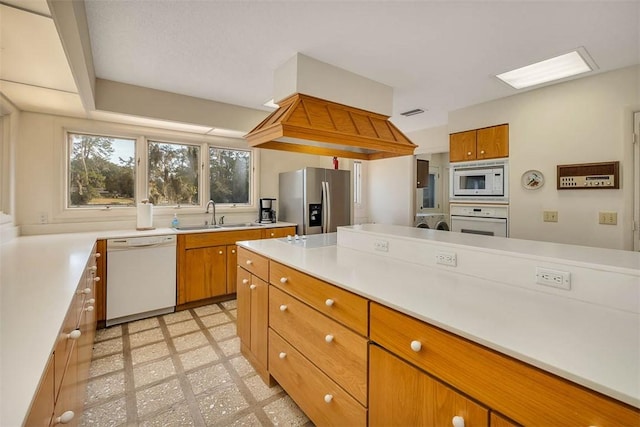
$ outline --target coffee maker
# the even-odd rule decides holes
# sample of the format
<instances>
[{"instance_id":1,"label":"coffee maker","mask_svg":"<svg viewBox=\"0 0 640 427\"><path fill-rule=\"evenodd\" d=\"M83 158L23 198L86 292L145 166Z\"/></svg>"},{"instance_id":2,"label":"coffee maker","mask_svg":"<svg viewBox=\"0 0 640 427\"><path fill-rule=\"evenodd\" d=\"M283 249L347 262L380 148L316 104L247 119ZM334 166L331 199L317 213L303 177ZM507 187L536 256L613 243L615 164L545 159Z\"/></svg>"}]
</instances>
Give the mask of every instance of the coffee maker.
<instances>
[{"instance_id":1,"label":"coffee maker","mask_svg":"<svg viewBox=\"0 0 640 427\"><path fill-rule=\"evenodd\" d=\"M261 223L276 223L276 213L273 207L273 202L277 199L273 198L260 198L260 206L258 222Z\"/></svg>"}]
</instances>

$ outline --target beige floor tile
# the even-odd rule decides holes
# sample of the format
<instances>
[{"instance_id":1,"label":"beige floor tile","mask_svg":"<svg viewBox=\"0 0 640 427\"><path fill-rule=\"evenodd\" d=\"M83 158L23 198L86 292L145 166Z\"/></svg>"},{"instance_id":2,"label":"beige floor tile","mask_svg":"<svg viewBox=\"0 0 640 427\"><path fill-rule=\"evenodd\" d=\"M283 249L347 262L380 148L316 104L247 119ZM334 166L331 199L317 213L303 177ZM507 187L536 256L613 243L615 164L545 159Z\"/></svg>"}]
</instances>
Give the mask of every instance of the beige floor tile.
<instances>
[{"instance_id":1,"label":"beige floor tile","mask_svg":"<svg viewBox=\"0 0 640 427\"><path fill-rule=\"evenodd\" d=\"M207 346L188 351L179 355L182 364L185 371L187 371L201 366L215 361L219 359L217 355L211 346Z\"/></svg>"},{"instance_id":2,"label":"beige floor tile","mask_svg":"<svg viewBox=\"0 0 640 427\"><path fill-rule=\"evenodd\" d=\"M172 337L185 334L191 332L196 331L201 329L194 319L186 321L167 325L167 330L168 328L169 333Z\"/></svg>"},{"instance_id":3,"label":"beige floor tile","mask_svg":"<svg viewBox=\"0 0 640 427\"><path fill-rule=\"evenodd\" d=\"M108 401L101 405L90 408L84 411L80 424L81 426L102 427L123 425L127 422L125 397L119 399Z\"/></svg>"},{"instance_id":4,"label":"beige floor tile","mask_svg":"<svg viewBox=\"0 0 640 427\"><path fill-rule=\"evenodd\" d=\"M216 341L223 340L237 335L236 327L235 323L231 323L222 325L211 328L208 329L211 334Z\"/></svg>"},{"instance_id":5,"label":"beige floor tile","mask_svg":"<svg viewBox=\"0 0 640 427\"><path fill-rule=\"evenodd\" d=\"M205 327L211 327L231 322L233 319L229 317L226 313L219 313L203 317L200 318Z\"/></svg>"},{"instance_id":6,"label":"beige floor tile","mask_svg":"<svg viewBox=\"0 0 640 427\"><path fill-rule=\"evenodd\" d=\"M168 411L166 411L155 416L153 416L145 420L140 421L139 426L142 427L181 427L192 426L195 424L192 418L188 405L186 403L171 407Z\"/></svg>"},{"instance_id":7,"label":"beige floor tile","mask_svg":"<svg viewBox=\"0 0 640 427\"><path fill-rule=\"evenodd\" d=\"M193 333L172 338L176 351L180 352L186 350L210 344L207 338L203 333L198 331Z\"/></svg>"},{"instance_id":8,"label":"beige floor tile","mask_svg":"<svg viewBox=\"0 0 640 427\"><path fill-rule=\"evenodd\" d=\"M118 372L120 373L111 374L89 380L87 384L87 392L85 402L85 404L92 404L98 401L119 395L125 393L125 379L124 372Z\"/></svg>"},{"instance_id":9,"label":"beige floor tile","mask_svg":"<svg viewBox=\"0 0 640 427\"><path fill-rule=\"evenodd\" d=\"M128 324L128 330L130 334L131 334L145 330L151 329L159 327L159 320L155 317L144 319L137 321Z\"/></svg>"},{"instance_id":10,"label":"beige floor tile","mask_svg":"<svg viewBox=\"0 0 640 427\"><path fill-rule=\"evenodd\" d=\"M262 425L257 417L254 413L251 413L227 425L230 427L257 427Z\"/></svg>"},{"instance_id":11,"label":"beige floor tile","mask_svg":"<svg viewBox=\"0 0 640 427\"><path fill-rule=\"evenodd\" d=\"M194 394L198 395L205 391L224 385L229 384L233 382L230 375L222 364L221 363L203 368L188 374L187 376L191 385Z\"/></svg>"},{"instance_id":12,"label":"beige floor tile","mask_svg":"<svg viewBox=\"0 0 640 427\"><path fill-rule=\"evenodd\" d=\"M237 372L239 376L244 377L252 375L256 373L255 369L254 369L244 356L240 355L240 356L229 360L229 362Z\"/></svg>"},{"instance_id":13,"label":"beige floor tile","mask_svg":"<svg viewBox=\"0 0 640 427\"><path fill-rule=\"evenodd\" d=\"M171 359L166 359L137 366L133 368L133 372L135 387L138 388L144 385L148 384L167 378L176 374L175 368Z\"/></svg>"},{"instance_id":14,"label":"beige floor tile","mask_svg":"<svg viewBox=\"0 0 640 427\"><path fill-rule=\"evenodd\" d=\"M222 425L220 419L228 417L249 406L248 404L234 384L226 387L215 389L212 393L201 396L198 400L200 411L205 421L206 425L210 426L215 425Z\"/></svg>"},{"instance_id":15,"label":"beige floor tile","mask_svg":"<svg viewBox=\"0 0 640 427\"><path fill-rule=\"evenodd\" d=\"M237 300L233 299L235 300L226 301L221 303L222 306L228 310L234 309L237 308Z\"/></svg>"},{"instance_id":16,"label":"beige floor tile","mask_svg":"<svg viewBox=\"0 0 640 427\"><path fill-rule=\"evenodd\" d=\"M232 309L234 310L229 310L228 314L232 316L231 317L235 320L237 319L237 309Z\"/></svg>"},{"instance_id":17,"label":"beige floor tile","mask_svg":"<svg viewBox=\"0 0 640 427\"><path fill-rule=\"evenodd\" d=\"M240 354L240 339L237 337L231 339L218 342L218 345L225 355L225 356L229 356L237 354Z\"/></svg>"},{"instance_id":18,"label":"beige floor tile","mask_svg":"<svg viewBox=\"0 0 640 427\"><path fill-rule=\"evenodd\" d=\"M180 311L169 314L163 316L163 319L167 325L175 323L193 319L193 317L190 312L189 310L182 310L184 311Z\"/></svg>"},{"instance_id":19,"label":"beige floor tile","mask_svg":"<svg viewBox=\"0 0 640 427\"><path fill-rule=\"evenodd\" d=\"M115 354L107 357L95 359L91 361L89 376L94 377L115 371L124 369L124 359L123 354Z\"/></svg>"},{"instance_id":20,"label":"beige floor tile","mask_svg":"<svg viewBox=\"0 0 640 427\"><path fill-rule=\"evenodd\" d=\"M96 342L93 347L93 355L92 357L96 358L116 353L121 353L123 350L123 342L122 337L119 337L99 342Z\"/></svg>"},{"instance_id":21,"label":"beige floor tile","mask_svg":"<svg viewBox=\"0 0 640 427\"><path fill-rule=\"evenodd\" d=\"M122 327L119 325L118 325L107 328L100 329L96 331L95 341L97 342L106 340L122 336Z\"/></svg>"},{"instance_id":22,"label":"beige floor tile","mask_svg":"<svg viewBox=\"0 0 640 427\"><path fill-rule=\"evenodd\" d=\"M196 308L194 310L199 317L221 312L223 310L216 304L211 304L213 305L209 305Z\"/></svg>"},{"instance_id":23,"label":"beige floor tile","mask_svg":"<svg viewBox=\"0 0 640 427\"><path fill-rule=\"evenodd\" d=\"M165 357L169 355L169 349L166 343L163 341L137 348L131 350L131 354L132 360L133 365Z\"/></svg>"},{"instance_id":24,"label":"beige floor tile","mask_svg":"<svg viewBox=\"0 0 640 427\"><path fill-rule=\"evenodd\" d=\"M259 376L255 375L256 376L249 377L243 380L251 392L254 397L258 402L262 401L283 391L279 385L272 387L267 386Z\"/></svg>"},{"instance_id":25,"label":"beige floor tile","mask_svg":"<svg viewBox=\"0 0 640 427\"><path fill-rule=\"evenodd\" d=\"M184 399L184 396L178 380L174 379L170 381L162 383L152 387L138 391L136 393L138 416L141 417L148 414L169 406Z\"/></svg>"},{"instance_id":26,"label":"beige floor tile","mask_svg":"<svg viewBox=\"0 0 640 427\"><path fill-rule=\"evenodd\" d=\"M309 420L288 395L267 405L263 408L267 416L274 425L293 426L300 426L306 424Z\"/></svg>"},{"instance_id":27,"label":"beige floor tile","mask_svg":"<svg viewBox=\"0 0 640 427\"><path fill-rule=\"evenodd\" d=\"M161 330L158 328L152 329L130 335L129 336L130 344L131 348L139 347L155 342L163 341L164 337Z\"/></svg>"}]
</instances>

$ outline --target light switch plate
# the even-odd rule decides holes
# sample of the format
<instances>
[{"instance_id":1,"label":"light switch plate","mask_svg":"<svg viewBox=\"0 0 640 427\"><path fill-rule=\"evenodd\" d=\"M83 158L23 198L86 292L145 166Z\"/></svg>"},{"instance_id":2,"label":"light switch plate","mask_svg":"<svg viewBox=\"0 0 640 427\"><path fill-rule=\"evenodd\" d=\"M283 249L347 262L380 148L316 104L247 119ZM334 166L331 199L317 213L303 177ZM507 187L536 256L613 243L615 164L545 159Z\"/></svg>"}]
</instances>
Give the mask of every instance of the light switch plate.
<instances>
[{"instance_id":1,"label":"light switch plate","mask_svg":"<svg viewBox=\"0 0 640 427\"><path fill-rule=\"evenodd\" d=\"M544 222L558 222L558 212L556 211L543 211L543 218Z\"/></svg>"},{"instance_id":2,"label":"light switch plate","mask_svg":"<svg viewBox=\"0 0 640 427\"><path fill-rule=\"evenodd\" d=\"M612 225L617 225L617 212L599 212L599 224Z\"/></svg>"}]
</instances>

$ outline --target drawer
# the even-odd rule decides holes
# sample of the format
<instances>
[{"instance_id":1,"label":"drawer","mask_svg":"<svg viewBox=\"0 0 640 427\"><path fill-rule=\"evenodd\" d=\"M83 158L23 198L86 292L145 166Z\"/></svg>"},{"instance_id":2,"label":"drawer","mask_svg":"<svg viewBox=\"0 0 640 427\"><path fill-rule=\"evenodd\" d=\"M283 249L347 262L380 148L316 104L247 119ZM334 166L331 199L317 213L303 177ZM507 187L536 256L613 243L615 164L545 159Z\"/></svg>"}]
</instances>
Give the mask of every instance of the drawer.
<instances>
[{"instance_id":1,"label":"drawer","mask_svg":"<svg viewBox=\"0 0 640 427\"><path fill-rule=\"evenodd\" d=\"M257 276L266 281L268 281L269 263L268 259L242 247L238 247L237 258L238 265L248 271L252 274Z\"/></svg>"},{"instance_id":2,"label":"drawer","mask_svg":"<svg viewBox=\"0 0 640 427\"><path fill-rule=\"evenodd\" d=\"M361 297L288 267L276 262L270 261L270 283L303 301L321 312L343 324L364 336L368 336L368 301Z\"/></svg>"},{"instance_id":3,"label":"drawer","mask_svg":"<svg viewBox=\"0 0 640 427\"><path fill-rule=\"evenodd\" d=\"M326 317L298 300L270 285L269 294L269 326L276 331L334 381L341 386L361 403L366 405L367 399L367 339L357 334L333 320Z\"/></svg>"},{"instance_id":4,"label":"drawer","mask_svg":"<svg viewBox=\"0 0 640 427\"><path fill-rule=\"evenodd\" d=\"M280 238L288 236L292 236L296 234L296 227L281 227L277 228L273 227L275 228L271 228L263 230L263 238L265 239L276 238Z\"/></svg>"},{"instance_id":5,"label":"drawer","mask_svg":"<svg viewBox=\"0 0 640 427\"><path fill-rule=\"evenodd\" d=\"M624 404L502 354L496 352L408 316L372 302L370 310L371 322L371 340L457 389L521 424L530 425L614 426L619 425L640 426L640 411ZM421 342L421 348L417 351L412 350L412 341Z\"/></svg>"},{"instance_id":6,"label":"drawer","mask_svg":"<svg viewBox=\"0 0 640 427\"><path fill-rule=\"evenodd\" d=\"M201 233L194 233L178 235L178 246L180 246L180 240L184 240L184 248L189 249L205 247L227 245L234 244L238 241L247 240L257 240L262 239L263 230L260 227L255 229L251 229L234 231L217 231Z\"/></svg>"},{"instance_id":7,"label":"drawer","mask_svg":"<svg viewBox=\"0 0 640 427\"><path fill-rule=\"evenodd\" d=\"M315 425L354 426L365 426L367 419L367 410L308 360L274 331L269 329L269 372L300 407Z\"/></svg>"}]
</instances>

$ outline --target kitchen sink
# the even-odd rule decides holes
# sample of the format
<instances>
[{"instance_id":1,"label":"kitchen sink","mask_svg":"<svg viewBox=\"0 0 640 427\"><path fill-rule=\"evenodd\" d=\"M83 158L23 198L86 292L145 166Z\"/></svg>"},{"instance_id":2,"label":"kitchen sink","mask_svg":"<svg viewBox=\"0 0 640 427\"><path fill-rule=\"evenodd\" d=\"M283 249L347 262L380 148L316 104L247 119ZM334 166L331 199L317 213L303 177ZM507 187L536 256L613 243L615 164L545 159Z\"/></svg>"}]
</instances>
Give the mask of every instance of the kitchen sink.
<instances>
[{"instance_id":1,"label":"kitchen sink","mask_svg":"<svg viewBox=\"0 0 640 427\"><path fill-rule=\"evenodd\" d=\"M252 223L238 223L236 224L224 224L218 225L218 227L227 228L231 228L250 227L263 227L263 225L262 224Z\"/></svg>"},{"instance_id":2,"label":"kitchen sink","mask_svg":"<svg viewBox=\"0 0 640 427\"><path fill-rule=\"evenodd\" d=\"M192 225L190 226L181 226L174 228L177 230L183 230L181 231L190 230L200 230L217 229L222 227L219 225Z\"/></svg>"}]
</instances>

